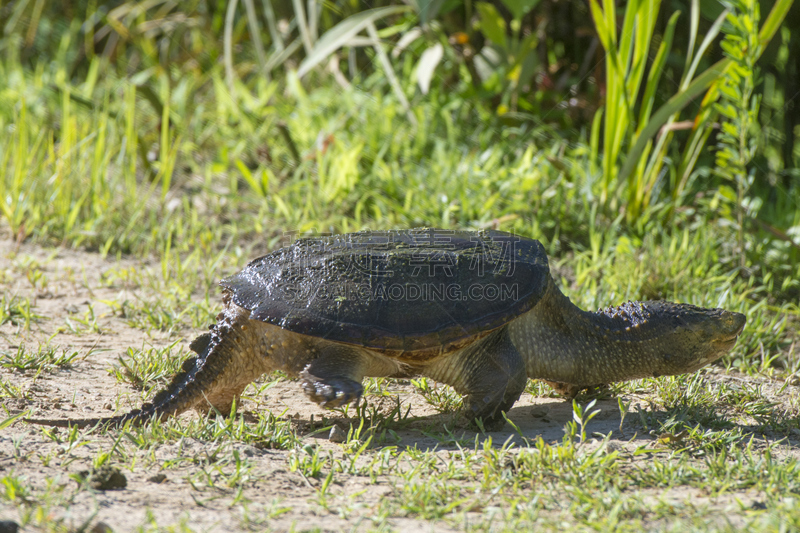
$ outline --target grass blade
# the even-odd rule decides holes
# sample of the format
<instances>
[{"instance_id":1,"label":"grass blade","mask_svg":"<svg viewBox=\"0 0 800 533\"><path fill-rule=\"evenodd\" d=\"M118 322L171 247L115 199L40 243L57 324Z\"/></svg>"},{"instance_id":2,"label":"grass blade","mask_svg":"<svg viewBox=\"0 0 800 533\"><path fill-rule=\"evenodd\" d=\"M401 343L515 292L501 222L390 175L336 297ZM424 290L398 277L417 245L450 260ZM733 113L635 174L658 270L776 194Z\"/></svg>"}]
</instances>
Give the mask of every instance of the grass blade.
<instances>
[{"instance_id":1,"label":"grass blade","mask_svg":"<svg viewBox=\"0 0 800 533\"><path fill-rule=\"evenodd\" d=\"M699 26L699 17L700 11L699 4L699 0L691 0L690 17L690 22L689 43L684 67L684 71L688 70L694 56L696 40Z\"/></svg>"},{"instance_id":2,"label":"grass blade","mask_svg":"<svg viewBox=\"0 0 800 533\"><path fill-rule=\"evenodd\" d=\"M267 25L270 35L275 47L277 51L283 50L285 46L284 42L278 30L274 10L271 4L270 0L262 0L264 13L267 20Z\"/></svg>"},{"instance_id":3,"label":"grass blade","mask_svg":"<svg viewBox=\"0 0 800 533\"><path fill-rule=\"evenodd\" d=\"M666 63L667 57L671 49L675 28L681 12L675 12L670 19L668 23L661 43L657 52L656 57L650 69L640 112L639 119L639 133L650 116L655 99L655 93Z\"/></svg>"},{"instance_id":4,"label":"grass blade","mask_svg":"<svg viewBox=\"0 0 800 533\"><path fill-rule=\"evenodd\" d=\"M423 52L417 65L417 82L422 94L427 94L429 90L431 81L436 68L443 56L443 47L440 42L434 45Z\"/></svg>"},{"instance_id":5,"label":"grass blade","mask_svg":"<svg viewBox=\"0 0 800 533\"><path fill-rule=\"evenodd\" d=\"M680 111L685 107L698 95L708 88L725 70L732 63L727 59L723 59L713 65L698 77L684 90L674 96L655 113L653 117L643 129L636 141L629 151L622 169L619 175L619 180L624 182L634 168L647 143L659 130L673 114Z\"/></svg>"},{"instance_id":6,"label":"grass blade","mask_svg":"<svg viewBox=\"0 0 800 533\"><path fill-rule=\"evenodd\" d=\"M314 47L311 36L302 2L302 0L293 0L296 19L301 38L307 55L311 53Z\"/></svg>"},{"instance_id":7,"label":"grass blade","mask_svg":"<svg viewBox=\"0 0 800 533\"><path fill-rule=\"evenodd\" d=\"M634 144L629 151L622 169L619 175L619 180L625 180L635 167L650 138L654 136L667 121L671 115L680 111L698 95L705 90L721 76L732 63L726 57L710 67L693 81L687 85L685 89L674 96L655 113L652 118L644 128ZM759 33L762 49L766 46L781 24L792 3L792 0L779 0L773 8Z\"/></svg>"},{"instance_id":8,"label":"grass blade","mask_svg":"<svg viewBox=\"0 0 800 533\"><path fill-rule=\"evenodd\" d=\"M759 38L761 42L762 46L766 47L783 22L794 0L778 0L773 7L768 17L765 21L759 33Z\"/></svg>"},{"instance_id":9,"label":"grass blade","mask_svg":"<svg viewBox=\"0 0 800 533\"><path fill-rule=\"evenodd\" d=\"M696 53L689 69L685 72L683 80L681 84L681 89L684 89L692 78L701 58L708 47L713 41L719 33L724 22L730 10L725 9L715 21L710 28Z\"/></svg>"},{"instance_id":10,"label":"grass blade","mask_svg":"<svg viewBox=\"0 0 800 533\"><path fill-rule=\"evenodd\" d=\"M266 60L264 48L261 37L257 19L257 14L252 0L243 0L247 13L247 20L250 33L254 46L259 67L263 72L265 70Z\"/></svg>"},{"instance_id":11,"label":"grass blade","mask_svg":"<svg viewBox=\"0 0 800 533\"><path fill-rule=\"evenodd\" d=\"M333 53L343 46L353 37L367 28L369 24L386 17L408 11L408 6L393 6L367 10L347 18L332 28L319 39L313 49L299 66L297 75L301 78L316 66L328 58Z\"/></svg>"},{"instance_id":12,"label":"grass blade","mask_svg":"<svg viewBox=\"0 0 800 533\"><path fill-rule=\"evenodd\" d=\"M366 27L369 35L373 40L374 46L380 62L396 96L405 110L410 122L416 126L417 122L416 118L410 110L410 105L406 97L402 87L394 71L388 56L382 46L374 23L370 20Z\"/></svg>"},{"instance_id":13,"label":"grass blade","mask_svg":"<svg viewBox=\"0 0 800 533\"><path fill-rule=\"evenodd\" d=\"M228 91L233 95L235 90L234 85L234 77L232 47L232 38L234 18L238 0L229 0L225 18L223 44L224 44L224 61Z\"/></svg>"}]
</instances>

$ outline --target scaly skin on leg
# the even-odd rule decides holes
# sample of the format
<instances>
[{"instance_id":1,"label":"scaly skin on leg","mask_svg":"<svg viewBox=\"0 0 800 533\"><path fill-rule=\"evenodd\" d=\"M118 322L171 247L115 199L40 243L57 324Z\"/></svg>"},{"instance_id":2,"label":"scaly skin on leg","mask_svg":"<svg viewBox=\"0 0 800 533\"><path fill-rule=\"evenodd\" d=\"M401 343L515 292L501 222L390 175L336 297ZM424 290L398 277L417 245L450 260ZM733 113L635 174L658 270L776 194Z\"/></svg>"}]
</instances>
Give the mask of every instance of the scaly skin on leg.
<instances>
[{"instance_id":1,"label":"scaly skin on leg","mask_svg":"<svg viewBox=\"0 0 800 533\"><path fill-rule=\"evenodd\" d=\"M507 328L501 328L486 337L463 349L438 361L423 370L423 374L436 380L453 386L455 390L465 396L465 415L471 419L482 419L484 427L491 430L501 428L505 422L502 413L510 409L523 392L527 382L524 361L508 336Z\"/></svg>"},{"instance_id":2,"label":"scaly skin on leg","mask_svg":"<svg viewBox=\"0 0 800 533\"><path fill-rule=\"evenodd\" d=\"M363 391L362 381L365 376L384 377L398 374L400 363L375 352L361 348L324 341L320 341L321 346L318 352L318 357L312 360L300 374L302 388L311 400L326 408L335 408L358 399Z\"/></svg>"}]
</instances>

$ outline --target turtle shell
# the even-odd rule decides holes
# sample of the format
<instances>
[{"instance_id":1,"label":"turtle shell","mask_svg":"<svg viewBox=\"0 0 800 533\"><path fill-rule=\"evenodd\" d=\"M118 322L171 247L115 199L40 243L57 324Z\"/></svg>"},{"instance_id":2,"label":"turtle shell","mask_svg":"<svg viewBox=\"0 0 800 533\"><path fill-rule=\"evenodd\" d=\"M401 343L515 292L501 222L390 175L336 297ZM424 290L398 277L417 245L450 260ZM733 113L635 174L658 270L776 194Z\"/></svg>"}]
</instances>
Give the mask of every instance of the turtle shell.
<instances>
[{"instance_id":1,"label":"turtle shell","mask_svg":"<svg viewBox=\"0 0 800 533\"><path fill-rule=\"evenodd\" d=\"M546 254L540 242L499 231L474 231L422 228L406 230L372 231L299 239L292 244L252 261L240 272L220 282L237 305L252 311L251 318L267 322L294 332L416 358L425 358L462 345L503 325L536 305L546 290L550 273Z\"/></svg>"}]
</instances>

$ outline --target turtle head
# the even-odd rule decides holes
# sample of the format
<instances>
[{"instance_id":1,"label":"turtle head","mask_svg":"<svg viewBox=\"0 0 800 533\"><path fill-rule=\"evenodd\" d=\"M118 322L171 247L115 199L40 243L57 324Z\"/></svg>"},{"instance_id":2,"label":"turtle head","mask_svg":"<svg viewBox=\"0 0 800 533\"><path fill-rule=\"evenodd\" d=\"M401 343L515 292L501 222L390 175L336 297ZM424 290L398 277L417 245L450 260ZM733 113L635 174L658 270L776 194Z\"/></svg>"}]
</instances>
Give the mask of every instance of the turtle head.
<instances>
[{"instance_id":1,"label":"turtle head","mask_svg":"<svg viewBox=\"0 0 800 533\"><path fill-rule=\"evenodd\" d=\"M744 327L746 319L744 314L724 310L703 308L692 305L657 301L644 304L650 314L649 320L663 325L661 349L661 368L657 369L656 375L673 375L692 372L715 361L730 351L735 344Z\"/></svg>"}]
</instances>

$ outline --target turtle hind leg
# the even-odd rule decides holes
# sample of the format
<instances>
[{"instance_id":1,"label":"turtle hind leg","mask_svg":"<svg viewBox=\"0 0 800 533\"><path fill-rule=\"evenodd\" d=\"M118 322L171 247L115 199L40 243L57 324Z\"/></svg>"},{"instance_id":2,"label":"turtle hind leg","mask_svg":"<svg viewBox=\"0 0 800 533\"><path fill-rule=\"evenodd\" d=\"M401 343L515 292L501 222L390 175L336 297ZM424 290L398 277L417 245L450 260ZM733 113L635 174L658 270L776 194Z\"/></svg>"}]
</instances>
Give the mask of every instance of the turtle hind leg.
<instances>
[{"instance_id":1,"label":"turtle hind leg","mask_svg":"<svg viewBox=\"0 0 800 533\"><path fill-rule=\"evenodd\" d=\"M610 393L610 384L601 384L589 386L570 384L571 383L558 382L546 380L541 380L562 396L564 397L565 401L570 402L578 396L582 392L591 397L596 397L606 395Z\"/></svg>"},{"instance_id":2,"label":"turtle hind leg","mask_svg":"<svg viewBox=\"0 0 800 533\"><path fill-rule=\"evenodd\" d=\"M363 393L362 381L365 376L381 377L396 374L399 366L397 362L365 349L331 342L327 342L318 348L319 354L300 374L302 388L312 401L326 408L335 408L357 400Z\"/></svg>"},{"instance_id":3,"label":"turtle hind leg","mask_svg":"<svg viewBox=\"0 0 800 533\"><path fill-rule=\"evenodd\" d=\"M423 374L454 387L456 391L464 395L464 413L472 423L479 419L486 430L500 430L505 423L503 413L509 410L522 394L527 383L527 376L523 359L509 338L505 327L495 332L450 356L438 361L423 371Z\"/></svg>"}]
</instances>

